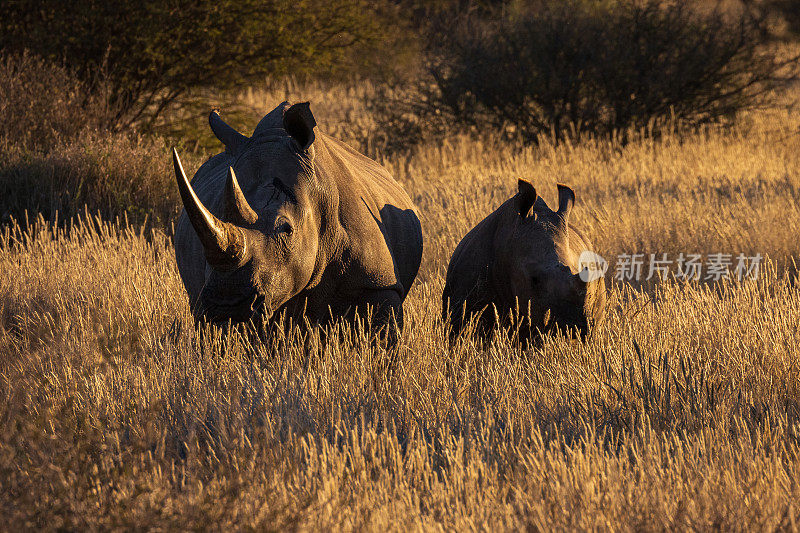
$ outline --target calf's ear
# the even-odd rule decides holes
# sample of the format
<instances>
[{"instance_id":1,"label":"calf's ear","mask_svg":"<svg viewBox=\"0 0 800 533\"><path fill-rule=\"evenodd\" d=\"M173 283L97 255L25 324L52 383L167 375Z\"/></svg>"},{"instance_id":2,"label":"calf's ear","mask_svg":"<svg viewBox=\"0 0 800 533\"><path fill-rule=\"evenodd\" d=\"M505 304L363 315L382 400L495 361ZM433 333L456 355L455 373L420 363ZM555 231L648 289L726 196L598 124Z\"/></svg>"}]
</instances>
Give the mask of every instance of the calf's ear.
<instances>
[{"instance_id":1,"label":"calf's ear","mask_svg":"<svg viewBox=\"0 0 800 533\"><path fill-rule=\"evenodd\" d=\"M557 184L558 192L559 207L557 212L561 215L564 220L566 220L575 202L575 195L573 190L568 186L561 184Z\"/></svg>"},{"instance_id":2,"label":"calf's ear","mask_svg":"<svg viewBox=\"0 0 800 533\"><path fill-rule=\"evenodd\" d=\"M314 128L316 125L316 121L311 111L309 102L305 102L293 105L285 111L283 118L283 125L288 134L294 139L302 150L306 150L311 146L315 139Z\"/></svg>"},{"instance_id":3,"label":"calf's ear","mask_svg":"<svg viewBox=\"0 0 800 533\"><path fill-rule=\"evenodd\" d=\"M518 179L518 192L516 199L519 215L523 218L527 217L537 198L537 194L535 189L531 183L522 179Z\"/></svg>"}]
</instances>

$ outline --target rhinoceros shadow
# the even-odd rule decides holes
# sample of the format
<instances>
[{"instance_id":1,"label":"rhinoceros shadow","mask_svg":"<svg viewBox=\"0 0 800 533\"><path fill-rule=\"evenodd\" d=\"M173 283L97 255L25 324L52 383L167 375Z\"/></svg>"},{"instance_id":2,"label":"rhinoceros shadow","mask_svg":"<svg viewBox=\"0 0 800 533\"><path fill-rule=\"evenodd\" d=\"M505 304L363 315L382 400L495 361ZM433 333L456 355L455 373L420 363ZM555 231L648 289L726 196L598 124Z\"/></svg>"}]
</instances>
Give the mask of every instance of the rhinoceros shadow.
<instances>
[{"instance_id":1,"label":"rhinoceros shadow","mask_svg":"<svg viewBox=\"0 0 800 533\"><path fill-rule=\"evenodd\" d=\"M394 259L397 277L407 292L416 277L421 262L422 252L422 235L420 222L413 209L401 209L389 203L380 208L378 218L362 197L363 203L375 221L391 254ZM387 231L387 221L392 228L402 228L391 234Z\"/></svg>"}]
</instances>

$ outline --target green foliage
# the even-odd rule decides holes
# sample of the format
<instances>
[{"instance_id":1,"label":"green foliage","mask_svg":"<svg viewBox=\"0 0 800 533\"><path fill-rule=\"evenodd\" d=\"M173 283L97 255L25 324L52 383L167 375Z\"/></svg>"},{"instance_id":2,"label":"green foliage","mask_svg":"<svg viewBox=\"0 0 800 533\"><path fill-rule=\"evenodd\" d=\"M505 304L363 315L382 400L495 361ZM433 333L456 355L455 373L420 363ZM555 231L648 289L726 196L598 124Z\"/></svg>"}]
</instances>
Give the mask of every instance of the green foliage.
<instances>
[{"instance_id":1,"label":"green foliage","mask_svg":"<svg viewBox=\"0 0 800 533\"><path fill-rule=\"evenodd\" d=\"M162 111L192 88L207 87L222 89L237 87L269 74L295 73L309 68L330 69L350 58L349 52L359 46L376 46L382 35L379 12L370 1L359 0L146 0L139 2L95 0L10 0L5 2L0 27L0 49L7 52L20 52L26 49L49 59L64 59L83 80L102 88L107 102L116 110L112 124L121 129L139 123L150 124Z\"/></svg>"}]
</instances>

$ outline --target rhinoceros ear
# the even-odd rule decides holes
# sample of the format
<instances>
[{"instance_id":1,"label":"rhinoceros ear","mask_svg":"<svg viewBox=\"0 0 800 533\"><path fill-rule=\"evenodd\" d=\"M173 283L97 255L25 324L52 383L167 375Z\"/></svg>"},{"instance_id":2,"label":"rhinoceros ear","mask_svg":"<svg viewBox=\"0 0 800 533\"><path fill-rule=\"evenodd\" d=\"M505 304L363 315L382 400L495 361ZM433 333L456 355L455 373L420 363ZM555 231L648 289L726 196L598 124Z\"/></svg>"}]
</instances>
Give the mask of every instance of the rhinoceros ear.
<instances>
[{"instance_id":1,"label":"rhinoceros ear","mask_svg":"<svg viewBox=\"0 0 800 533\"><path fill-rule=\"evenodd\" d=\"M519 178L518 183L517 206L519 214L522 218L527 217L537 198L537 194L535 189L531 183Z\"/></svg>"},{"instance_id":2,"label":"rhinoceros ear","mask_svg":"<svg viewBox=\"0 0 800 533\"><path fill-rule=\"evenodd\" d=\"M298 144L302 150L306 150L311 146L315 139L314 128L317 124L311 111L309 102L294 104L284 113L283 120L284 128L289 134Z\"/></svg>"},{"instance_id":3,"label":"rhinoceros ear","mask_svg":"<svg viewBox=\"0 0 800 533\"><path fill-rule=\"evenodd\" d=\"M215 136L224 144L226 148L231 154L235 154L242 145L248 140L247 137L238 132L222 120L216 108L209 114L209 124Z\"/></svg>"},{"instance_id":4,"label":"rhinoceros ear","mask_svg":"<svg viewBox=\"0 0 800 533\"><path fill-rule=\"evenodd\" d=\"M557 184L558 192L559 207L557 212L561 215L564 220L566 220L575 202L575 194L571 188L562 184Z\"/></svg>"}]
</instances>

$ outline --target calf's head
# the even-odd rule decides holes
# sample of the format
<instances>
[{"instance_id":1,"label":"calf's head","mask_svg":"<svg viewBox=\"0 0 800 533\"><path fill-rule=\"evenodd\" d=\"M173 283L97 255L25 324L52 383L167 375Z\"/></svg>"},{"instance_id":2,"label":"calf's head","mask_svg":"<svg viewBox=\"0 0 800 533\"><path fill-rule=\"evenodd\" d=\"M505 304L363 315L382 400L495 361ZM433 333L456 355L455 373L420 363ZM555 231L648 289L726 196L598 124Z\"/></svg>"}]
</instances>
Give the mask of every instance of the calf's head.
<instances>
[{"instance_id":1,"label":"calf's head","mask_svg":"<svg viewBox=\"0 0 800 533\"><path fill-rule=\"evenodd\" d=\"M259 321L267 317L308 285L313 276L319 245L320 220L314 207L317 197L313 163L314 119L307 104L297 104L282 111L282 128L271 128L249 139L226 125L215 112L210 117L211 129L225 145L233 161L228 168L221 208L222 218L218 218L201 202L186 176L177 152L173 150L174 167L180 193L187 216L202 243L207 263L205 284L193 311L198 320L215 323ZM250 201L245 196L240 180L245 185Z\"/></svg>"},{"instance_id":2,"label":"calf's head","mask_svg":"<svg viewBox=\"0 0 800 533\"><path fill-rule=\"evenodd\" d=\"M500 288L519 310L527 326L532 330L547 331L557 327L565 332L576 332L584 338L588 331L588 322L587 271L578 272L578 259L582 251L583 242L571 242L571 234L568 224L569 216L575 200L574 191L565 185L558 185L559 207L553 212L537 194L535 189L528 181L518 180L518 192L510 206L506 228L511 230L503 240L505 250L498 250L499 275L504 278L496 281Z\"/></svg>"}]
</instances>

